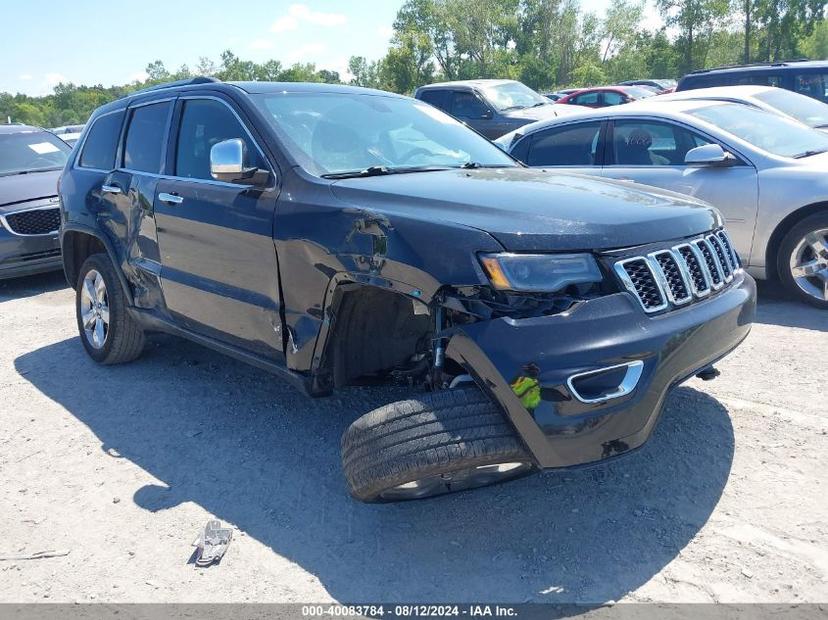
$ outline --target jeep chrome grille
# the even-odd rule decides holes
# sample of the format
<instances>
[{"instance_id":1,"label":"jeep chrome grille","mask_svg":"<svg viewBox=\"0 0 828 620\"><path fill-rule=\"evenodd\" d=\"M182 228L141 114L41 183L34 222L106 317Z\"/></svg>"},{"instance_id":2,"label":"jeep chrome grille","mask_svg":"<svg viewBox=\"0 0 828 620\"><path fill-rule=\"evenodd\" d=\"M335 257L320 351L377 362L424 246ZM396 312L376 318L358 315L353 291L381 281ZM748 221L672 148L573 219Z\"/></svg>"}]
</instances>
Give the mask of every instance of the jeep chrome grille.
<instances>
[{"instance_id":1,"label":"jeep chrome grille","mask_svg":"<svg viewBox=\"0 0 828 620\"><path fill-rule=\"evenodd\" d=\"M713 233L670 248L656 251L646 255L623 259L615 263L614 269L627 290L634 294L645 312L652 313L690 303L694 299L699 299L719 290L732 280L742 265L725 230L720 230Z\"/></svg>"}]
</instances>

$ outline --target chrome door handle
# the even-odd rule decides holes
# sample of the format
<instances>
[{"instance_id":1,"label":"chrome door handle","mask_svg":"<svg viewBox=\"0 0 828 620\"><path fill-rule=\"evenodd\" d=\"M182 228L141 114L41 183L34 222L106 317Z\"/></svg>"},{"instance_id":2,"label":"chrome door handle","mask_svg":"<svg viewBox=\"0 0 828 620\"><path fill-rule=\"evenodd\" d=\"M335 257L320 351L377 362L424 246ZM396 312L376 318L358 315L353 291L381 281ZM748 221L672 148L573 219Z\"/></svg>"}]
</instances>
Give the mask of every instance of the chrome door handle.
<instances>
[{"instance_id":1,"label":"chrome door handle","mask_svg":"<svg viewBox=\"0 0 828 620\"><path fill-rule=\"evenodd\" d=\"M118 194L122 193L121 188L117 186L104 184L101 188L102 192L105 193Z\"/></svg>"},{"instance_id":2,"label":"chrome door handle","mask_svg":"<svg viewBox=\"0 0 828 620\"><path fill-rule=\"evenodd\" d=\"M176 194L164 193L163 192L158 194L158 199L162 202L169 204L181 204L184 198Z\"/></svg>"}]
</instances>

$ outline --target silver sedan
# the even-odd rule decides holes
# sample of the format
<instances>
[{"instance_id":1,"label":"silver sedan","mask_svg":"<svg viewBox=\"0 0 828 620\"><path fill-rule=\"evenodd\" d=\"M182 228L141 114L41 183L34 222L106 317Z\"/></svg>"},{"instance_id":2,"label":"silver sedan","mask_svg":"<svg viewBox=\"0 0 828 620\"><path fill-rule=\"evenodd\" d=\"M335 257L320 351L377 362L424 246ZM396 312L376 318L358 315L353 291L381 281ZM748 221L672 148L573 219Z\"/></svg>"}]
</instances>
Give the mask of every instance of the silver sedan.
<instances>
[{"instance_id":1,"label":"silver sedan","mask_svg":"<svg viewBox=\"0 0 828 620\"><path fill-rule=\"evenodd\" d=\"M749 272L759 279L779 279L792 295L828 310L828 135L785 117L742 104L714 101L658 101L657 96L646 101L530 124L498 139L496 143L529 166L556 168L655 186L700 198L720 208L737 250Z\"/></svg>"}]
</instances>

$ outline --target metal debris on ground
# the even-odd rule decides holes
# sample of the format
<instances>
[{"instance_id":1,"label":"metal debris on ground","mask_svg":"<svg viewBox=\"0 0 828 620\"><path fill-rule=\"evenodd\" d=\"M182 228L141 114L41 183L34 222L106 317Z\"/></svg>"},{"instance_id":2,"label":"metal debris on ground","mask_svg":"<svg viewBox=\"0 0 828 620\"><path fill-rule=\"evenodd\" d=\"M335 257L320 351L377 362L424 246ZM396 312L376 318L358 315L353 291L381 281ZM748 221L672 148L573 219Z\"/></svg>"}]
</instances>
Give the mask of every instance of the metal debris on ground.
<instances>
[{"instance_id":1,"label":"metal debris on ground","mask_svg":"<svg viewBox=\"0 0 828 620\"><path fill-rule=\"evenodd\" d=\"M195 555L195 565L199 567L206 567L219 562L226 551L232 538L232 529L228 528L223 528L220 521L216 520L209 520L192 545L198 548Z\"/></svg>"}]
</instances>

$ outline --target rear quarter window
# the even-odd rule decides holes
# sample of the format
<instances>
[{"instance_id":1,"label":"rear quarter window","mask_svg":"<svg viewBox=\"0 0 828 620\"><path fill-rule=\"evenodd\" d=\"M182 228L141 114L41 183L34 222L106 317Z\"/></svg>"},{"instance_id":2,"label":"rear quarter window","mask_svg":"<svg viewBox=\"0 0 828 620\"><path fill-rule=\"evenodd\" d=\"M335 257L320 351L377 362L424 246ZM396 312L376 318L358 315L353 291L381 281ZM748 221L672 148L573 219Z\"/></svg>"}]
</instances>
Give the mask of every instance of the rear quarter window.
<instances>
[{"instance_id":1,"label":"rear quarter window","mask_svg":"<svg viewBox=\"0 0 828 620\"><path fill-rule=\"evenodd\" d=\"M115 166L115 159L124 113L123 111L101 116L94 121L84 142L78 163L81 167L105 170L112 170Z\"/></svg>"}]
</instances>

